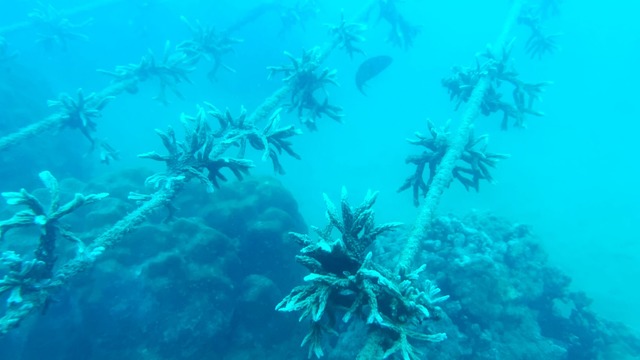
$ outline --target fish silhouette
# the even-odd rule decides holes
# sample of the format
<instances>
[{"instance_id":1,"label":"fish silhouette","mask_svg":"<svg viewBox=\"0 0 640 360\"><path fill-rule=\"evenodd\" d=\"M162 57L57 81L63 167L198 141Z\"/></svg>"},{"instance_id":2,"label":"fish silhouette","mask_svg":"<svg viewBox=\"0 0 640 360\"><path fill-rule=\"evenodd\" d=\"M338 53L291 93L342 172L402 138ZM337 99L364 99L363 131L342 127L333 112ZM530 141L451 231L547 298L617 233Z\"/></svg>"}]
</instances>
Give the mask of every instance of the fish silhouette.
<instances>
[{"instance_id":1,"label":"fish silhouette","mask_svg":"<svg viewBox=\"0 0 640 360\"><path fill-rule=\"evenodd\" d=\"M389 56L381 55L383 56L378 56L372 57L364 61L358 68L356 75L356 85L358 89L362 94L366 96L365 92L363 90L363 86L365 86L367 81L378 75L392 63L393 59Z\"/></svg>"}]
</instances>

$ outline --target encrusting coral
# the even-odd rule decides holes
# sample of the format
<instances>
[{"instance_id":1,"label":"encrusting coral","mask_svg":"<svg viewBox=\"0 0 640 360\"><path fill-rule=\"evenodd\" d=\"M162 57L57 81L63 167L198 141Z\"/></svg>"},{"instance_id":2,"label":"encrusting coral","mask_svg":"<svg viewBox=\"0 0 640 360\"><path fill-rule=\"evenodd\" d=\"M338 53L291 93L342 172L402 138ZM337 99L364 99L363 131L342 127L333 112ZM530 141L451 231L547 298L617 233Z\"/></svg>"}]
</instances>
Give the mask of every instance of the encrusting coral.
<instances>
[{"instance_id":1,"label":"encrusting coral","mask_svg":"<svg viewBox=\"0 0 640 360\"><path fill-rule=\"evenodd\" d=\"M329 223L324 229L312 228L319 238L314 240L306 234L290 233L293 238L303 246L296 260L312 272L303 279L308 283L297 287L275 307L280 311L301 311L300 320L307 318L312 322L310 331L301 344L309 346L309 356L323 357L323 337L329 333L335 333L335 321L340 318L345 324L358 317L385 334L385 358L396 353L406 359L419 359L419 352L409 343L409 339L438 342L447 338L444 333L430 334L423 321L436 318L440 309L437 305L449 297L439 295L440 289L429 281L421 281L419 274L426 269L424 265L412 272L397 275L373 262L373 255L368 249L379 236L400 226L399 222L375 225L373 208L378 192L369 192L362 203L356 207L349 205L346 189L342 189L340 212L328 197L324 195ZM331 238L334 229L342 236L336 239Z\"/></svg>"},{"instance_id":2,"label":"encrusting coral","mask_svg":"<svg viewBox=\"0 0 640 360\"><path fill-rule=\"evenodd\" d=\"M410 144L421 146L426 149L420 154L407 157L406 162L416 165L416 170L413 175L409 176L397 191L401 192L412 187L414 205L419 207L419 198L425 196L432 182L438 166L449 148L452 140L452 135L449 131L449 121L445 126L438 128L430 121L428 121L428 128L431 138L418 132L414 133L416 138L407 140ZM486 151L488 135L484 135L476 138L472 131L459 161L461 164L453 167L453 178L459 181L467 190L471 188L479 191L479 180L493 181L489 168L494 168L498 161L510 157L505 154L492 153ZM424 181L424 172L427 167L429 171L428 180Z\"/></svg>"}]
</instances>

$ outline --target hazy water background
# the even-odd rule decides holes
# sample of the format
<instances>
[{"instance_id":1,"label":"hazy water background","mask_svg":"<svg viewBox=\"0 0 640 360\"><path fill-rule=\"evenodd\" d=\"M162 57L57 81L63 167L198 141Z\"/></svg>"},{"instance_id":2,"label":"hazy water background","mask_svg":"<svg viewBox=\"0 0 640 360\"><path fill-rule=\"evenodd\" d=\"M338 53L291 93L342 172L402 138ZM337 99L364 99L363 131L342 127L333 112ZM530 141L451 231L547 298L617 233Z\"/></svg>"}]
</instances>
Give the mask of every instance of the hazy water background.
<instances>
[{"instance_id":1,"label":"hazy water background","mask_svg":"<svg viewBox=\"0 0 640 360\"><path fill-rule=\"evenodd\" d=\"M524 28L517 31L516 65L526 82L553 80L540 107L548 116L528 119L528 130L500 131L499 117L477 119L476 132L491 134L491 150L513 155L496 169L496 185L484 184L480 193L467 192L455 183L442 200L440 211L463 214L472 209L488 210L517 222L531 224L554 262L573 277L575 288L584 290L595 299L594 306L603 316L640 328L640 291L636 285L640 274L640 248L638 230L640 207L638 134L640 129L639 91L640 77L640 5L634 1L583 2L567 0L562 4L561 14L548 23L549 31L565 33L559 40L563 50L540 61L529 60L522 48L528 34ZM352 80L362 56L353 60L337 50L325 65L337 68L341 88L330 89L332 102L345 107L345 124L322 120L317 133L307 132L293 143L303 160L283 159L288 173L280 179L294 194L309 225L323 223L323 191L335 198L344 184L357 200L370 188L381 191L377 209L380 219L412 222L417 212L408 193L396 194L395 190L412 171L403 158L416 151L403 141L415 131L426 132L426 118L442 124L447 118L460 119L440 82L453 65L472 65L475 55L499 35L509 6L508 1L406 1L403 11L412 22L424 26L413 48L403 52L384 42L387 29L383 23L371 28L364 48L369 55L387 54L395 61L370 87L367 98L358 93ZM122 95L107 106L98 132L122 152L123 160L109 167L96 167L95 175L122 167L154 165L136 158L135 154L162 148L152 129L177 126L180 113L195 113L196 105L204 100L237 112L242 104L251 111L280 85L279 79L266 79L265 66L286 63L283 49L295 54L329 40L323 24L336 22L343 7L347 18L365 5L365 1L322 1L317 18L279 38L280 22L276 15L266 16L235 34L245 42L236 46L236 53L223 59L238 73L219 72L217 83L206 80L207 62L201 62L192 77L194 84L180 87L187 100L169 97L171 104L166 107L150 99L157 93L153 84L142 84L139 95ZM90 36L90 42L70 42L68 51L46 52L34 43L35 31L27 30L5 35L12 49L20 50L19 63L37 72L33 78L44 78L52 93L102 90L110 80L94 71L136 62L150 49L160 55L167 39L174 44L191 37L187 27L179 20L180 15L224 28L260 2L253 1L159 1L118 3L70 18L78 22L92 16L95 22L80 31ZM0 25L23 21L36 2L3 0ZM79 133L63 133L82 153L89 146ZM51 3L62 10L86 2L56 1ZM254 174L271 173L268 164L261 164ZM34 179L41 168L17 176Z\"/></svg>"}]
</instances>

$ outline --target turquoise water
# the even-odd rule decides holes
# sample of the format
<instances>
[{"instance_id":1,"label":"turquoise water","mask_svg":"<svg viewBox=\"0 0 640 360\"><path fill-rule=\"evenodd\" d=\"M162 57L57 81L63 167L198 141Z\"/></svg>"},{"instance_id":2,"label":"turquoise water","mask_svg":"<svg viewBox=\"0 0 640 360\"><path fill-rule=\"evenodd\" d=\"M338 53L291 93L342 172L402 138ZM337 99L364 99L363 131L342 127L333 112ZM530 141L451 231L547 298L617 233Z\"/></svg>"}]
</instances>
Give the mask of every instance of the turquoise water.
<instances>
[{"instance_id":1,"label":"turquoise water","mask_svg":"<svg viewBox=\"0 0 640 360\"><path fill-rule=\"evenodd\" d=\"M380 191L375 207L377 223L399 221L408 225L395 235L384 237L371 247L381 264L392 269L420 209L413 206L410 192L395 191L415 169L403 161L420 150L404 141L418 131L427 135L427 118L439 126L452 119L451 132L455 132L466 107L456 110L440 80L451 75L452 66L475 66L476 56L500 35L512 1L460 1L438 2L411 0L397 3L402 18L421 29L406 49L386 41L391 27L389 20L370 15L359 55L335 49L319 68L336 69L337 86L326 86L329 102L342 107L342 124L325 116L317 119L317 131L312 131L296 117L297 110L281 112L281 125L294 125L304 133L290 139L300 161L286 154L279 157L287 174L277 176L259 151L248 151L245 156L256 164L251 176L238 184L232 173L224 172L230 181L211 194L194 180L175 199L174 222L162 223L166 210L161 209L105 253L90 269L53 292L46 316L36 312L2 339L1 358L35 359L162 358L305 358L308 350L298 346L306 334L308 322L272 309L308 273L294 262L299 248L285 234L290 231L306 233L310 225L325 226L324 192L337 204L344 185L352 205L359 204L369 189ZM461 285L472 282L478 274L506 277L494 305L502 306L517 297L515 311L525 320L542 311L523 292L530 277L544 273L540 268L556 268L573 281L566 291L584 292L592 301L588 314L623 324L634 331L640 328L636 283L639 273L636 223L640 220L636 139L639 128L636 84L640 83L640 29L636 19L639 7L631 1L593 2L561 1L558 14L544 19L544 31L558 35L559 50L534 60L524 50L530 31L521 25L509 34L515 39L511 60L526 83L551 81L536 106L545 117L527 116L524 129L501 130L501 112L475 120L475 134L489 134L489 151L511 154L492 171L494 183L482 182L478 193L454 182L445 190L437 210L442 225L459 220L494 239L489 246L454 241L461 232L471 241L484 241L452 225L427 235L416 261L427 261L427 275L453 296L443 306L449 340L420 348L431 358L572 358L608 358L603 354L539 350L554 347L569 349L565 337L551 335L540 318L531 321L544 337L536 343L537 330L520 328L473 326L472 316L456 310L472 292ZM152 99L159 93L158 79L138 82L136 92L119 92L105 105L90 136L98 144L94 150L83 132L67 127L44 132L0 151L0 191L26 190L47 199L37 174L47 169L60 181L64 200L75 194L109 192L111 196L67 218L70 227L87 245L137 205L126 198L129 191L151 194L155 189L143 186L147 176L163 169L163 164L138 158L138 153L166 152L153 129L175 128L181 137L181 114L195 115L204 101L237 116L244 106L250 114L283 84L281 75L268 79L266 68L290 63L284 50L299 58L304 50L327 46L331 40L326 24L354 18L371 2L269 2L266 6L257 0L232 2L186 1L155 1L53 2L49 3L77 27L60 42L49 41L52 30L27 15L42 6L31 0L5 4L0 15L0 34L6 40L0 62L0 136L6 136L57 111L46 103L62 94L101 92L114 79L98 71L136 63L151 50L159 60L167 43L172 48L193 36L182 18L221 30L240 40L222 58L223 67L211 78L212 61L201 57L177 87L181 97L167 89L167 104ZM366 315L361 323L335 325L340 337L326 337L325 355L330 358L355 358L365 338ZM3 251L14 251L30 259L41 234L32 228L11 230L1 244ZM359 65L367 58L382 55L394 58L390 66L368 82L365 97L358 91L354 79ZM512 243L502 252L515 224L525 224L531 233L522 236L535 250L516 252ZM480 254L496 263L496 270L440 265ZM63 239L58 241L56 269L77 254L76 246ZM118 160L107 165L100 162L103 140L118 151ZM521 262L535 264L536 271L519 268L506 260L511 250L521 255ZM638 350L627 343L627 348L608 359L637 358ZM15 211L7 206L0 219L10 219ZM521 341L524 355L510 351ZM238 156L235 147L223 156ZM433 246L429 240L444 242L442 247ZM497 318L504 314L483 309ZM505 316L504 324L518 321ZM286 95L280 106L293 100ZM59 328L66 336L53 336Z\"/></svg>"}]
</instances>

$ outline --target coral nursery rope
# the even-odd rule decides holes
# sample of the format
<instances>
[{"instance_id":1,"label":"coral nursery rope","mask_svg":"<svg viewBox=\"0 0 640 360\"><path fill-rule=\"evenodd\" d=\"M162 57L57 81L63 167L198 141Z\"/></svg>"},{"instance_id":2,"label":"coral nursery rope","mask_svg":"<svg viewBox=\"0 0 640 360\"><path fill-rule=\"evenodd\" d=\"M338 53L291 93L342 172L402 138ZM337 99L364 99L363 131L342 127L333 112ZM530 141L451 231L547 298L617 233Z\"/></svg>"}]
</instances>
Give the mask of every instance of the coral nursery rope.
<instances>
[{"instance_id":1,"label":"coral nursery rope","mask_svg":"<svg viewBox=\"0 0 640 360\"><path fill-rule=\"evenodd\" d=\"M151 198L119 221L95 239L84 252L63 265L56 271L54 276L44 289L24 294L22 305L7 308L4 315L0 319L0 337L19 325L28 315L42 308L46 303L50 295L57 289L63 286L79 273L92 266L102 253L115 245L147 219L150 214L159 208L168 205L181 189L179 182L174 182L153 194ZM53 115L47 118L0 139L0 150L4 150L28 138L60 126L64 125L64 118L58 115ZM264 101L248 118L249 124L254 124L270 116L282 100L291 92L290 84L285 84ZM128 79L105 88L96 95L99 97L112 96L120 93L136 83L137 79ZM318 64L322 63L338 45L335 39L319 52L316 59ZM212 150L210 156L217 157L223 154L230 144L226 144ZM368 5L367 10L373 5ZM357 18L363 18L363 14Z\"/></svg>"},{"instance_id":2,"label":"coral nursery rope","mask_svg":"<svg viewBox=\"0 0 640 360\"><path fill-rule=\"evenodd\" d=\"M255 124L262 120L269 118L287 96L292 90L291 84L286 84L277 90L269 97L248 116L248 124ZM324 62L329 56L340 44L339 40L334 39L316 54L315 62L318 66ZM364 21L367 17L367 16L376 5L376 1L372 1L366 6L354 17L355 21Z\"/></svg>"},{"instance_id":3,"label":"coral nursery rope","mask_svg":"<svg viewBox=\"0 0 640 360\"><path fill-rule=\"evenodd\" d=\"M420 248L422 240L429 226L442 194L452 180L454 166L460 157L468 140L474 120L479 116L481 101L485 95L490 84L490 79L489 75L484 75L478 82L472 93L468 103L459 128L457 134L438 168L427 193L425 201L415 222L412 230L402 253L396 271L400 273L405 272L410 268L413 261ZM383 343L385 339L382 329L373 327L370 331L365 345L357 355L357 360L377 360L384 357ZM522 5L522 0L515 0L512 6L504 25L503 30L496 43L496 48L501 50L505 46L507 37L511 31L520 12Z\"/></svg>"},{"instance_id":4,"label":"coral nursery rope","mask_svg":"<svg viewBox=\"0 0 640 360\"><path fill-rule=\"evenodd\" d=\"M53 115L44 119L20 129L20 130L0 138L0 151L7 149L20 143L23 141L40 134L59 127L64 123L64 119L57 115Z\"/></svg>"},{"instance_id":5,"label":"coral nursery rope","mask_svg":"<svg viewBox=\"0 0 640 360\"><path fill-rule=\"evenodd\" d=\"M43 308L51 293L63 286L74 276L92 266L104 251L112 247L124 238L128 233L134 230L147 219L150 214L162 206L166 206L180 189L179 183L175 182L153 194L150 199L123 218L94 240L85 251L63 265L56 271L54 276L42 291L35 291L24 294L22 304L8 307L4 315L0 319L0 335L6 334L32 312Z\"/></svg>"},{"instance_id":6,"label":"coral nursery rope","mask_svg":"<svg viewBox=\"0 0 640 360\"><path fill-rule=\"evenodd\" d=\"M484 75L478 82L471 95L456 136L438 168L426 196L424 204L420 211L403 251L400 255L400 260L396 269L397 273L406 273L419 250L426 231L430 225L434 213L444 190L452 180L455 163L460 158L469 137L473 123L479 114L481 102L489 87L491 79L488 75ZM357 355L356 360L378 360L386 357L383 345L386 339L382 328L372 326L368 334L366 343ZM496 48L501 50L505 46L507 37L511 31L520 12L522 5L522 0L515 0L512 6L504 25L503 30L496 43Z\"/></svg>"},{"instance_id":7,"label":"coral nursery rope","mask_svg":"<svg viewBox=\"0 0 640 360\"><path fill-rule=\"evenodd\" d=\"M153 194L150 199L133 211L119 221L92 242L89 248L82 254L65 264L56 272L51 284L52 287L59 287L64 285L74 276L91 266L101 253L117 244L126 235L135 229L146 220L149 215L159 208L168 205L179 190L181 186L179 183L175 182Z\"/></svg>"},{"instance_id":8,"label":"coral nursery rope","mask_svg":"<svg viewBox=\"0 0 640 360\"><path fill-rule=\"evenodd\" d=\"M420 248L423 237L430 225L441 196L452 180L455 164L460 158L468 141L474 120L478 117L482 101L489 87L491 79L486 73L478 82L471 95L462 118L462 122L456 135L438 167L428 190L424 204L421 208L400 258L397 269L399 272L409 269L413 260ZM495 44L495 48L498 52L506 46L507 38L511 31L521 10L522 0L515 0L506 20L502 31Z\"/></svg>"},{"instance_id":9,"label":"coral nursery rope","mask_svg":"<svg viewBox=\"0 0 640 360\"><path fill-rule=\"evenodd\" d=\"M22 142L29 139L40 135L46 132L63 127L68 120L62 115L58 113L49 116L41 120L30 125L28 125L14 132L0 138L0 152L17 145ZM134 85L139 81L136 77L131 79L126 79L110 85L95 95L97 99L120 94L128 88Z\"/></svg>"}]
</instances>

